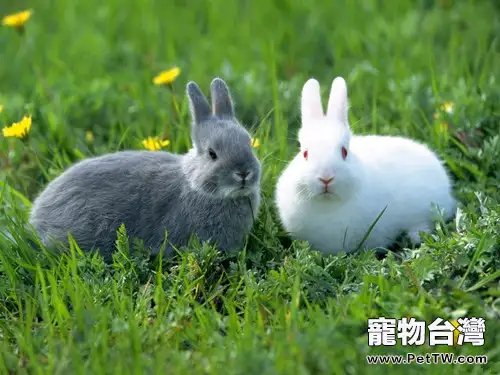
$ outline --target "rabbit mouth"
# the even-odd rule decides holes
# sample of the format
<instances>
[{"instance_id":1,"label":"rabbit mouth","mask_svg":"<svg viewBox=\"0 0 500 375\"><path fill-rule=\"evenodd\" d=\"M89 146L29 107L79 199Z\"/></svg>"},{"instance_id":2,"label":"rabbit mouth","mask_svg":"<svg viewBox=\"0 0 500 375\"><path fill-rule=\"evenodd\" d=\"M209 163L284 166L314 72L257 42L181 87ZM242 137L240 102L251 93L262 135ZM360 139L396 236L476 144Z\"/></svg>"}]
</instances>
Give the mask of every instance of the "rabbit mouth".
<instances>
[{"instance_id":1,"label":"rabbit mouth","mask_svg":"<svg viewBox=\"0 0 500 375\"><path fill-rule=\"evenodd\" d=\"M333 199L336 195L336 193L332 186L327 188L324 187L320 187L322 188L315 189L311 191L312 195L319 199L324 200L328 200Z\"/></svg>"},{"instance_id":2,"label":"rabbit mouth","mask_svg":"<svg viewBox=\"0 0 500 375\"><path fill-rule=\"evenodd\" d=\"M247 184L242 184L237 187L233 189L230 195L233 197L240 197L247 196L251 195L253 191L252 187Z\"/></svg>"},{"instance_id":3,"label":"rabbit mouth","mask_svg":"<svg viewBox=\"0 0 500 375\"><path fill-rule=\"evenodd\" d=\"M337 192L336 193L333 189L329 189L327 190L323 189L322 191L316 194L316 199L322 201L336 202L337 201L342 200L342 199Z\"/></svg>"},{"instance_id":4,"label":"rabbit mouth","mask_svg":"<svg viewBox=\"0 0 500 375\"><path fill-rule=\"evenodd\" d=\"M236 190L236 191L243 192L250 192L252 190L249 185L247 185L243 184L239 186Z\"/></svg>"},{"instance_id":5,"label":"rabbit mouth","mask_svg":"<svg viewBox=\"0 0 500 375\"><path fill-rule=\"evenodd\" d=\"M247 184L239 184L237 185L227 186L223 188L220 190L221 194L222 197L229 198L236 198L250 196L252 195L255 189L253 185Z\"/></svg>"},{"instance_id":6,"label":"rabbit mouth","mask_svg":"<svg viewBox=\"0 0 500 375\"><path fill-rule=\"evenodd\" d=\"M332 198L334 195L335 194L331 191L327 190L322 190L322 191L315 195L320 199L327 200L332 199Z\"/></svg>"}]
</instances>

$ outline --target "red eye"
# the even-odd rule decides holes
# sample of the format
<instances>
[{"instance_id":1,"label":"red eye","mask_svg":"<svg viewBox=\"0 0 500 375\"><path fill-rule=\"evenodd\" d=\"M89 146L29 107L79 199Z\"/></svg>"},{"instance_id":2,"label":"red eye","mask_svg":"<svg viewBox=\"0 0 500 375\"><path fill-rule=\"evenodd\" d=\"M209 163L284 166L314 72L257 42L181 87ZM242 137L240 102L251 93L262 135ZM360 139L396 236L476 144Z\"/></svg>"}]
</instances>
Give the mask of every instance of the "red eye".
<instances>
[{"instance_id":1,"label":"red eye","mask_svg":"<svg viewBox=\"0 0 500 375\"><path fill-rule=\"evenodd\" d=\"M342 158L345 160L348 154L348 152L346 148L344 147L343 146L341 150L342 154Z\"/></svg>"},{"instance_id":2,"label":"red eye","mask_svg":"<svg viewBox=\"0 0 500 375\"><path fill-rule=\"evenodd\" d=\"M308 150L306 149L303 153L304 159L307 160L308 158Z\"/></svg>"}]
</instances>

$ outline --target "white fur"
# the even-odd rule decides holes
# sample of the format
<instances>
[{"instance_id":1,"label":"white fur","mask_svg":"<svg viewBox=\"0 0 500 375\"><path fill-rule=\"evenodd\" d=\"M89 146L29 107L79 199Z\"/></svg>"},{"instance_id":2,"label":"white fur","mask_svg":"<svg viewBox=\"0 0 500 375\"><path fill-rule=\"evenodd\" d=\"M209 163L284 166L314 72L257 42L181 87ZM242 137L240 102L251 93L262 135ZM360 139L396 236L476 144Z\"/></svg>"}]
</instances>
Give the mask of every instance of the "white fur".
<instances>
[{"instance_id":1,"label":"white fur","mask_svg":"<svg viewBox=\"0 0 500 375\"><path fill-rule=\"evenodd\" d=\"M440 160L427 146L407 138L387 136L355 136L350 132L347 116L347 88L344 80L339 77L333 81L326 117L323 113L318 82L312 78L305 83L302 93L302 127L299 132L300 151L281 174L276 187L276 202L280 218L285 229L295 238L308 241L313 249L319 250L326 254L334 254L342 251L351 252L357 249L371 225L387 205L386 210L373 229L361 248L389 247L405 231L414 243L420 242L419 232L429 232L434 228L431 204L435 204L444 211L447 218L451 217L456 209L456 202L452 195L450 179ZM328 193L323 195L324 185L318 178L334 177ZM348 152L346 159L342 159L342 145ZM303 153L307 149L309 158L304 160Z\"/></svg>"}]
</instances>

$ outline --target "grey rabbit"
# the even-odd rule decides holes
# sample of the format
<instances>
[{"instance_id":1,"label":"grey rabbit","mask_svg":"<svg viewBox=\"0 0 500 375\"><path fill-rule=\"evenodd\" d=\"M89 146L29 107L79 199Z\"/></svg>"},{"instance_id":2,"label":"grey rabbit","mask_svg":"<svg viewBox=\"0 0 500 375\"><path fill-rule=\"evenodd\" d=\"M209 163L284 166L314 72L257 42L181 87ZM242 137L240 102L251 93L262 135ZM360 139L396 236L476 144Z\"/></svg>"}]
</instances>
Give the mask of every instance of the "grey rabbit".
<instances>
[{"instance_id":1,"label":"grey rabbit","mask_svg":"<svg viewBox=\"0 0 500 375\"><path fill-rule=\"evenodd\" d=\"M195 82L189 82L186 87L192 120L191 137L194 145L186 154L182 155L159 151L121 151L87 159L76 163L52 181L33 203L30 220L42 243L47 247L68 246L68 231L83 251L98 249L104 259L109 260L115 250L116 231L121 224L125 224L128 236L143 239L145 247L151 248L153 256L157 254L165 240L165 230L168 230L166 254L172 253L172 246L179 248L187 244L193 233L200 239L217 245L220 251L242 248L257 216L260 203L261 164L252 150L250 133L236 119L231 95L225 81L216 77L211 83L212 111L207 100Z\"/></svg>"}]
</instances>

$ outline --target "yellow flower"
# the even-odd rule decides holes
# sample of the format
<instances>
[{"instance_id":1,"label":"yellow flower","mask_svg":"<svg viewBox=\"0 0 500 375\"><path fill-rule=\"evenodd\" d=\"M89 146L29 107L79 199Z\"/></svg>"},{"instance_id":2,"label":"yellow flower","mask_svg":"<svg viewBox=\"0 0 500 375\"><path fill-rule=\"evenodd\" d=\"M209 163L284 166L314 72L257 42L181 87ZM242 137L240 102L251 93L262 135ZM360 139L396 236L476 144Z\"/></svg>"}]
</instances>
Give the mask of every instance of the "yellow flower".
<instances>
[{"instance_id":1,"label":"yellow flower","mask_svg":"<svg viewBox=\"0 0 500 375\"><path fill-rule=\"evenodd\" d=\"M148 137L148 138L142 141L142 145L147 149L154 151L160 150L162 147L166 147L170 144L170 140L162 140L161 141L159 137Z\"/></svg>"},{"instance_id":2,"label":"yellow flower","mask_svg":"<svg viewBox=\"0 0 500 375\"><path fill-rule=\"evenodd\" d=\"M85 134L86 139L89 143L93 141L94 140L94 136L92 132L90 131L86 131Z\"/></svg>"},{"instance_id":3,"label":"yellow flower","mask_svg":"<svg viewBox=\"0 0 500 375\"><path fill-rule=\"evenodd\" d=\"M0 113L2 113L4 109L4 105L0 104Z\"/></svg>"},{"instance_id":4,"label":"yellow flower","mask_svg":"<svg viewBox=\"0 0 500 375\"><path fill-rule=\"evenodd\" d=\"M165 71L160 72L155 78L154 76L153 83L156 85L163 85L172 84L175 80L180 74L180 68L176 67L174 67L170 69Z\"/></svg>"},{"instance_id":5,"label":"yellow flower","mask_svg":"<svg viewBox=\"0 0 500 375\"><path fill-rule=\"evenodd\" d=\"M24 11L9 15L5 16L2 20L2 24L5 26L18 28L22 28L27 21L28 21L31 16L33 12L32 10L28 10Z\"/></svg>"},{"instance_id":6,"label":"yellow flower","mask_svg":"<svg viewBox=\"0 0 500 375\"><path fill-rule=\"evenodd\" d=\"M449 114L452 114L454 109L455 104L452 102L445 102L441 105L440 109L445 112Z\"/></svg>"},{"instance_id":7,"label":"yellow flower","mask_svg":"<svg viewBox=\"0 0 500 375\"><path fill-rule=\"evenodd\" d=\"M252 137L251 142L252 147L257 148L260 146L260 142L259 138L253 138Z\"/></svg>"},{"instance_id":8,"label":"yellow flower","mask_svg":"<svg viewBox=\"0 0 500 375\"><path fill-rule=\"evenodd\" d=\"M24 116L22 120L18 122L14 123L9 127L7 126L3 128L3 133L4 137L13 137L22 138L26 136L29 132L31 127L32 121L32 120L31 116Z\"/></svg>"}]
</instances>

